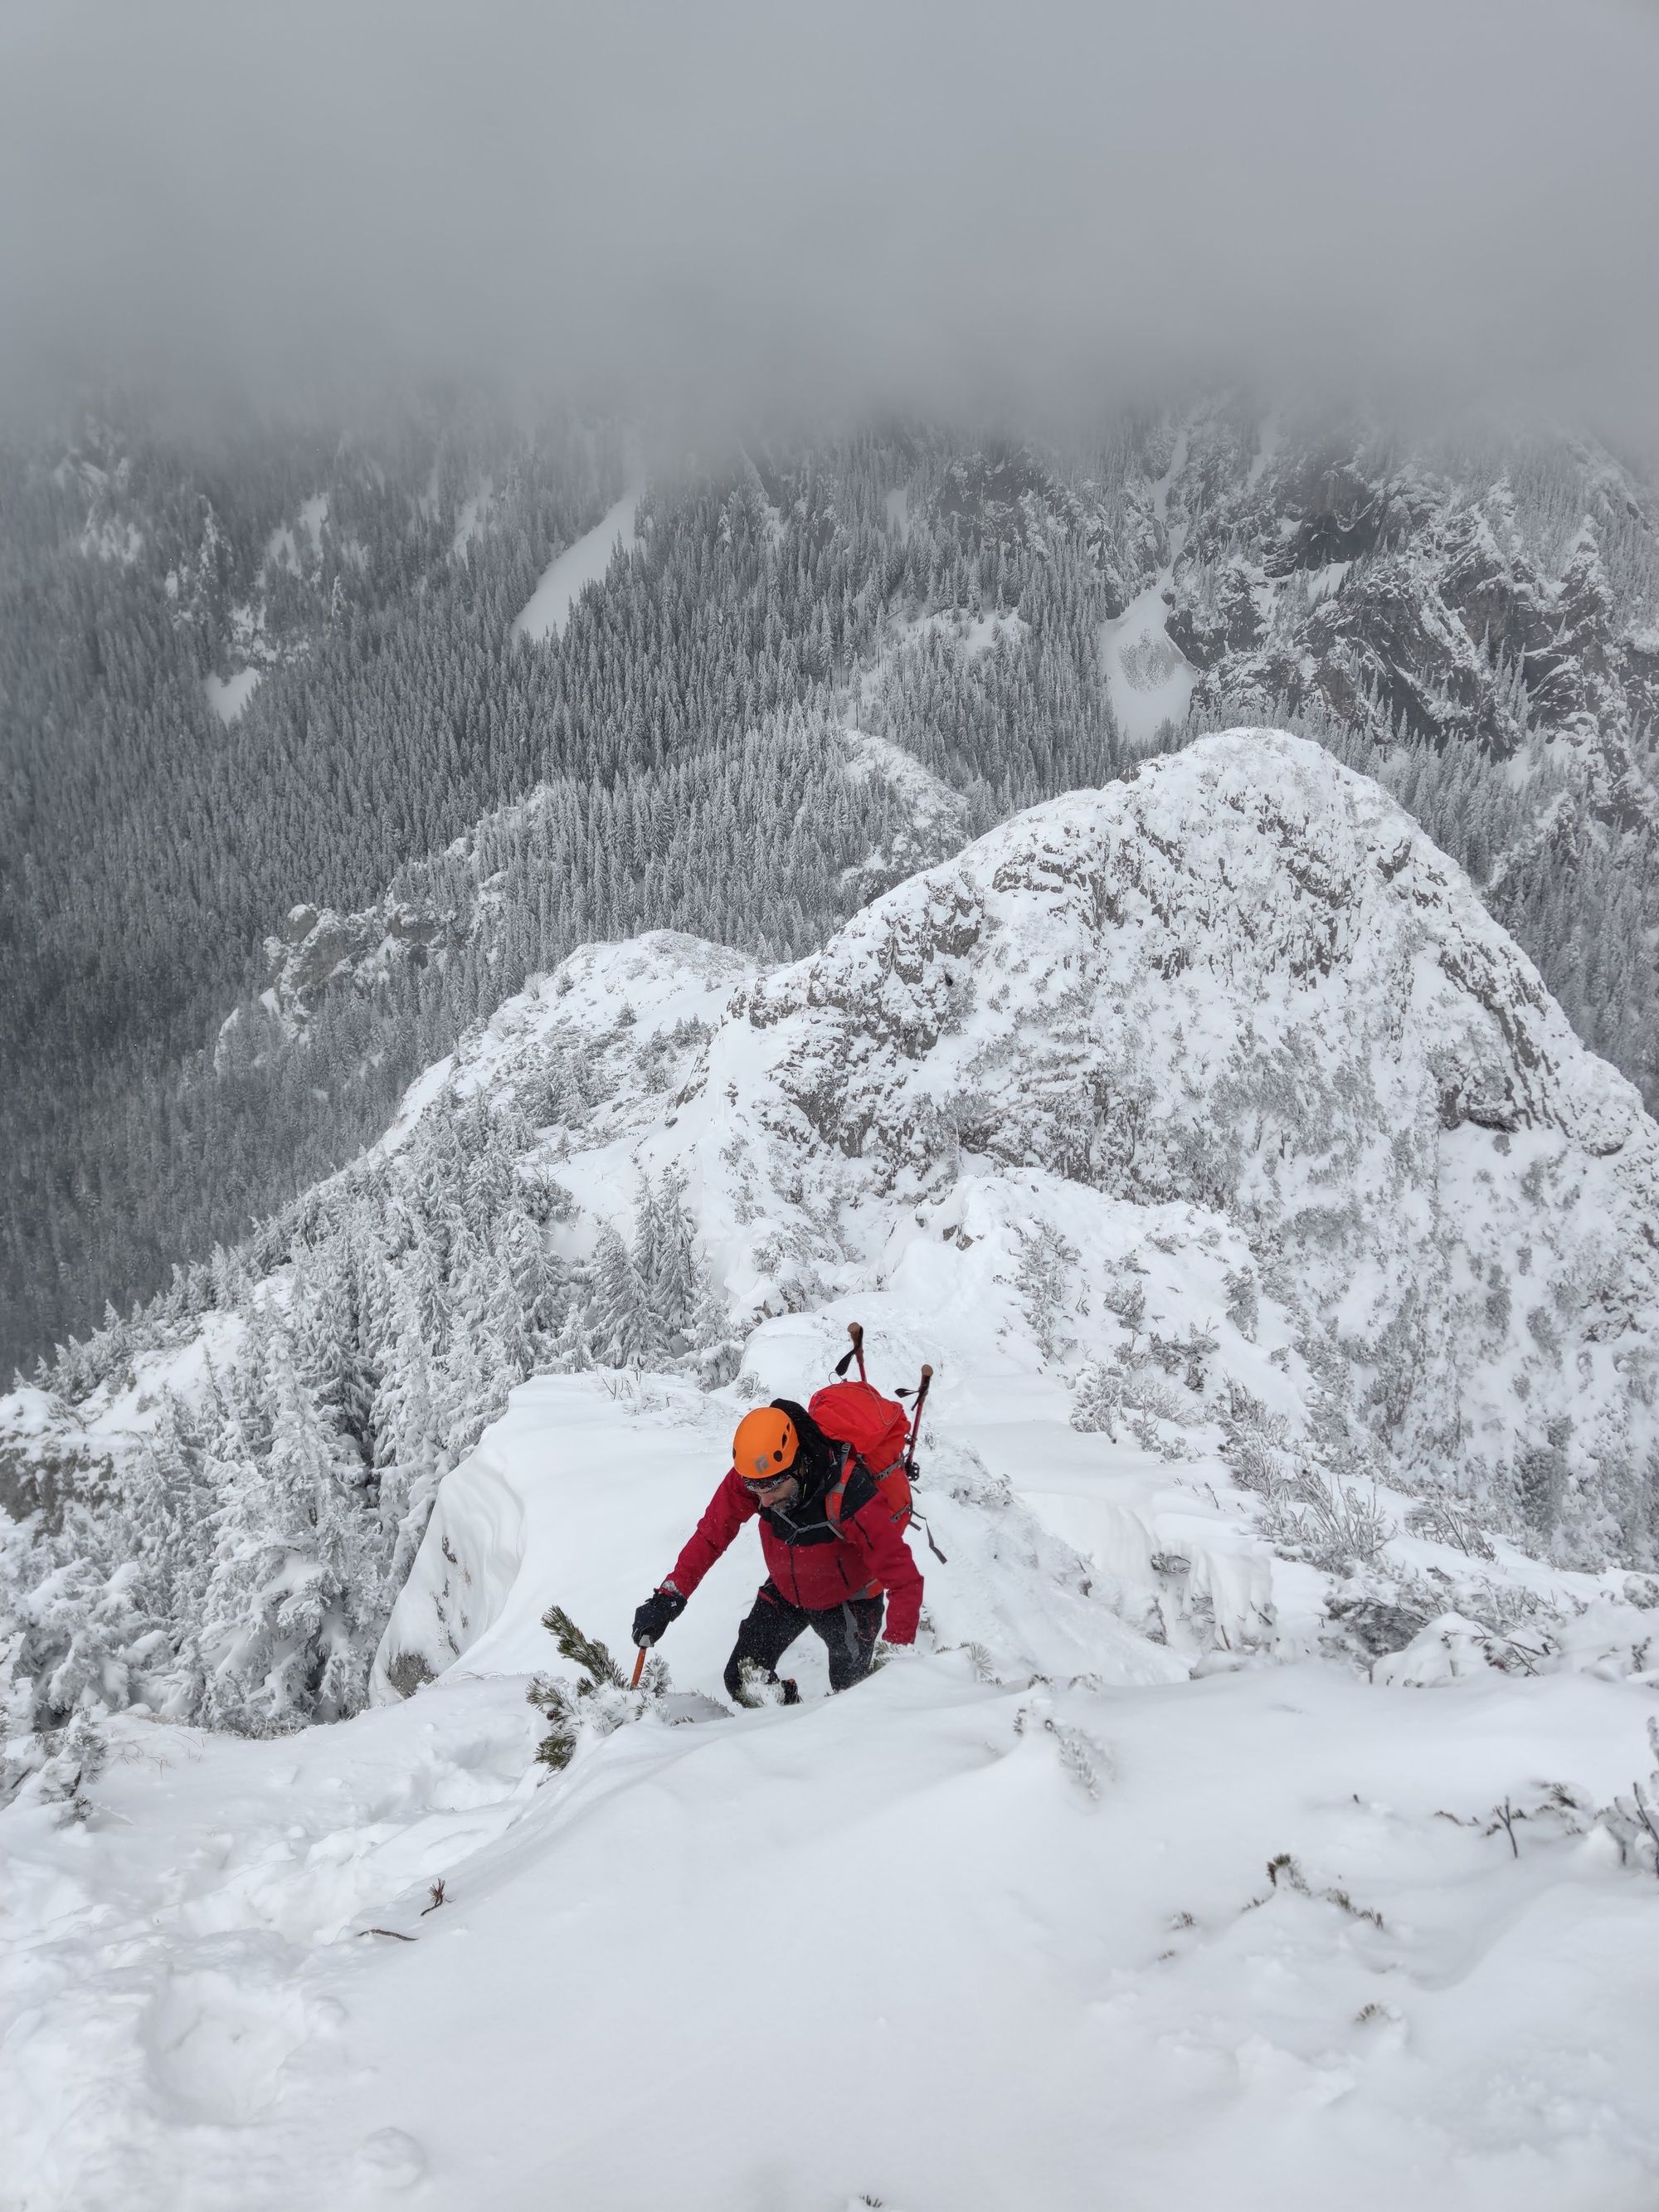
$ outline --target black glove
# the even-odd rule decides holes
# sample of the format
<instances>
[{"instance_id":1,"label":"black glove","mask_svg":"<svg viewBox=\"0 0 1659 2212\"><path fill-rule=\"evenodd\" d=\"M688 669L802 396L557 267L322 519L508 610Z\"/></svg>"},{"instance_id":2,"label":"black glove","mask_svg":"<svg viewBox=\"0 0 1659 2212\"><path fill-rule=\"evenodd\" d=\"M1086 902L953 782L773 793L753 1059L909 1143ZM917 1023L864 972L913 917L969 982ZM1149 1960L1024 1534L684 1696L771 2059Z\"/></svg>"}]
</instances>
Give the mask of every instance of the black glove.
<instances>
[{"instance_id":1,"label":"black glove","mask_svg":"<svg viewBox=\"0 0 1659 2212\"><path fill-rule=\"evenodd\" d=\"M659 1642L666 1628L685 1609L686 1599L677 1591L665 1588L658 1590L637 1609L633 1620L631 1639L637 1647Z\"/></svg>"}]
</instances>

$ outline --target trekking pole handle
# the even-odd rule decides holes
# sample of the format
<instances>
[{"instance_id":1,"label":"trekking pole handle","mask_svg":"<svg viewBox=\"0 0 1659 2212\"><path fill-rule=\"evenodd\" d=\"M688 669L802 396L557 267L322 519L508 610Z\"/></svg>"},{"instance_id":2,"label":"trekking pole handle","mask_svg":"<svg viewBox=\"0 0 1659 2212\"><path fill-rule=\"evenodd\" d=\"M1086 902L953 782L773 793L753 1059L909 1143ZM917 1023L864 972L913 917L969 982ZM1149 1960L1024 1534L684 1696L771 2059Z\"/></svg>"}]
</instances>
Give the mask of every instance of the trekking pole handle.
<instances>
[{"instance_id":1,"label":"trekking pole handle","mask_svg":"<svg viewBox=\"0 0 1659 2212\"><path fill-rule=\"evenodd\" d=\"M863 1341L864 1334L862 1324L856 1322L850 1322L848 1325L848 1333L857 1360L861 1381L867 1381Z\"/></svg>"},{"instance_id":2,"label":"trekking pole handle","mask_svg":"<svg viewBox=\"0 0 1659 2212\"><path fill-rule=\"evenodd\" d=\"M907 1468L913 1468L915 1447L919 1436L922 1413L933 1371L931 1364L925 1364L921 1366L920 1384L915 1401L905 1456Z\"/></svg>"}]
</instances>

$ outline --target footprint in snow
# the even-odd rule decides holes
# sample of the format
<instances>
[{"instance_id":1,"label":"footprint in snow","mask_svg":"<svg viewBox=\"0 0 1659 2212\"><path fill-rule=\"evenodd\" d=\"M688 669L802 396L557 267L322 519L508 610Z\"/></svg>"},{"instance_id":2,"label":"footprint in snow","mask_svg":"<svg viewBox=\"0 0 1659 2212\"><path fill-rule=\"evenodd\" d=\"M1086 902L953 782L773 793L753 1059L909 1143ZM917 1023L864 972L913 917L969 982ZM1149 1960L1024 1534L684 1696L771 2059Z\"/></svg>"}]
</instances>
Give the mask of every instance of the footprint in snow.
<instances>
[{"instance_id":1,"label":"footprint in snow","mask_svg":"<svg viewBox=\"0 0 1659 2212\"><path fill-rule=\"evenodd\" d=\"M428 2163L426 2154L416 2138L395 2126L378 2130L364 2139L356 2154L356 2164L363 2176L386 2188L410 2189L425 2176Z\"/></svg>"},{"instance_id":2,"label":"footprint in snow","mask_svg":"<svg viewBox=\"0 0 1659 2212\"><path fill-rule=\"evenodd\" d=\"M220 1966L194 1969L171 1976L148 2007L143 2029L149 2074L164 2097L184 2118L233 2125L256 2119L275 2100L283 2065L309 2035L313 2026L305 2001L295 1990L245 1978L248 1962L239 1961L235 1972Z\"/></svg>"}]
</instances>

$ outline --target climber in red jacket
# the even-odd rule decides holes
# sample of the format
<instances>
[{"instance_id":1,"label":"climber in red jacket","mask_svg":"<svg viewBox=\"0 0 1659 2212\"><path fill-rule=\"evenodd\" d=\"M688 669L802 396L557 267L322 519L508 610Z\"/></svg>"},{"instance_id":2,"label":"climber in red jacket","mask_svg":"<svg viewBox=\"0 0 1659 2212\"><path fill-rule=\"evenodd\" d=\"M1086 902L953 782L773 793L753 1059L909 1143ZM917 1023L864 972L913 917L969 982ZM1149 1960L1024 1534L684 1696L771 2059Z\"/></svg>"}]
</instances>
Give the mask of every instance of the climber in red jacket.
<instances>
[{"instance_id":1,"label":"climber in red jacket","mask_svg":"<svg viewBox=\"0 0 1659 2212\"><path fill-rule=\"evenodd\" d=\"M886 1604L885 1640L894 1645L914 1642L924 1583L899 1528L870 1470L847 1447L827 1437L805 1409L792 1401L777 1400L745 1415L734 1437L732 1463L669 1576L635 1615L631 1634L635 1645L655 1644L747 1520L758 1515L767 1574L723 1673L728 1695L741 1699L743 1662L751 1661L774 1683L777 1662L805 1628L811 1627L827 1647L831 1690L844 1690L869 1672Z\"/></svg>"}]
</instances>

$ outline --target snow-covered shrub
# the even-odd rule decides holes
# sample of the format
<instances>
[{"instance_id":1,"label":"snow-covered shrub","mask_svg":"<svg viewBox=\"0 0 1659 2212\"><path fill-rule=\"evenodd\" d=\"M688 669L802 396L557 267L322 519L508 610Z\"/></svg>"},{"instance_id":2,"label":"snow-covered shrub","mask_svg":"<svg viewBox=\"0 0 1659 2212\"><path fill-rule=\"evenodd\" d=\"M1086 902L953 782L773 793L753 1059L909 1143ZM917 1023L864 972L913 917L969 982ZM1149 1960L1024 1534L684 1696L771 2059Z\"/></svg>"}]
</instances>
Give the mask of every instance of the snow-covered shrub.
<instances>
[{"instance_id":1,"label":"snow-covered shrub","mask_svg":"<svg viewBox=\"0 0 1659 2212\"><path fill-rule=\"evenodd\" d=\"M1376 1562L1397 1528L1379 1504L1374 1486L1368 1491L1316 1456L1328 1451L1340 1463L1352 1462L1353 1453L1333 1419L1326 1438L1316 1433L1291 1443L1288 1422L1233 1382L1224 1426L1222 1456L1241 1486L1255 1492L1263 1501L1259 1522L1264 1534L1279 1548L1328 1572L1341 1575Z\"/></svg>"},{"instance_id":2,"label":"snow-covered shrub","mask_svg":"<svg viewBox=\"0 0 1659 2212\"><path fill-rule=\"evenodd\" d=\"M1182 1335L1166 1339L1155 1331L1148 1333L1148 1355L1167 1375L1182 1379L1188 1389L1201 1396L1205 1388L1207 1367L1217 1349L1218 1339L1214 1328L1192 1322Z\"/></svg>"},{"instance_id":3,"label":"snow-covered shrub","mask_svg":"<svg viewBox=\"0 0 1659 2212\"><path fill-rule=\"evenodd\" d=\"M1411 1508L1406 1517L1407 1528L1413 1534L1459 1549L1470 1557L1491 1561L1496 1555L1480 1511L1472 1500L1442 1496L1431 1498Z\"/></svg>"},{"instance_id":4,"label":"snow-covered shrub","mask_svg":"<svg viewBox=\"0 0 1659 2212\"><path fill-rule=\"evenodd\" d=\"M1622 1863L1638 1865L1659 1875L1659 1721L1650 1716L1647 1723L1649 1742L1655 1765L1645 1784L1633 1781L1628 1796L1618 1796L1599 1815L1599 1825L1611 1833L1619 1844Z\"/></svg>"},{"instance_id":5,"label":"snow-covered shrub","mask_svg":"<svg viewBox=\"0 0 1659 2212\"><path fill-rule=\"evenodd\" d=\"M1119 1369L1092 1359L1082 1369L1073 1395L1069 1418L1071 1427L1084 1433L1104 1433L1114 1443L1117 1439L1115 1417L1122 1407L1124 1376Z\"/></svg>"},{"instance_id":6,"label":"snow-covered shrub","mask_svg":"<svg viewBox=\"0 0 1659 2212\"><path fill-rule=\"evenodd\" d=\"M1222 1456L1240 1486L1267 1497L1284 1479L1285 1459L1289 1449L1289 1425L1285 1416L1270 1409L1235 1381L1230 1381L1228 1409L1224 1419Z\"/></svg>"},{"instance_id":7,"label":"snow-covered shrub","mask_svg":"<svg viewBox=\"0 0 1659 2212\"><path fill-rule=\"evenodd\" d=\"M1376 1561L1396 1531L1396 1524L1382 1511L1374 1490L1368 1496L1355 1486L1329 1480L1309 1461L1299 1462L1296 1474L1278 1494L1268 1497L1260 1518L1263 1533L1279 1547L1329 1573L1343 1573Z\"/></svg>"},{"instance_id":8,"label":"snow-covered shrub","mask_svg":"<svg viewBox=\"0 0 1659 2212\"><path fill-rule=\"evenodd\" d=\"M1120 1418L1143 1448L1169 1460L1188 1457L1191 1450L1182 1439L1165 1434L1163 1428L1187 1429L1203 1416L1187 1391L1151 1368L1146 1352L1127 1352L1121 1350L1109 1364L1091 1359L1080 1371L1069 1417L1072 1427L1085 1433L1103 1433L1116 1443Z\"/></svg>"},{"instance_id":9,"label":"snow-covered shrub","mask_svg":"<svg viewBox=\"0 0 1659 2212\"><path fill-rule=\"evenodd\" d=\"M1060 1359L1072 1341L1062 1323L1072 1297L1067 1271L1078 1262L1079 1252L1050 1223L1043 1222L1024 1237L1018 1280L1035 1336L1047 1361Z\"/></svg>"},{"instance_id":10,"label":"snow-covered shrub","mask_svg":"<svg viewBox=\"0 0 1659 2212\"><path fill-rule=\"evenodd\" d=\"M88 1820L94 1809L87 1792L103 1771L107 1760L107 1746L102 1732L89 1713L77 1711L66 1727L48 1739L47 1756L39 1771L38 1794L41 1802L60 1806L59 1825L77 1825Z\"/></svg>"}]
</instances>

